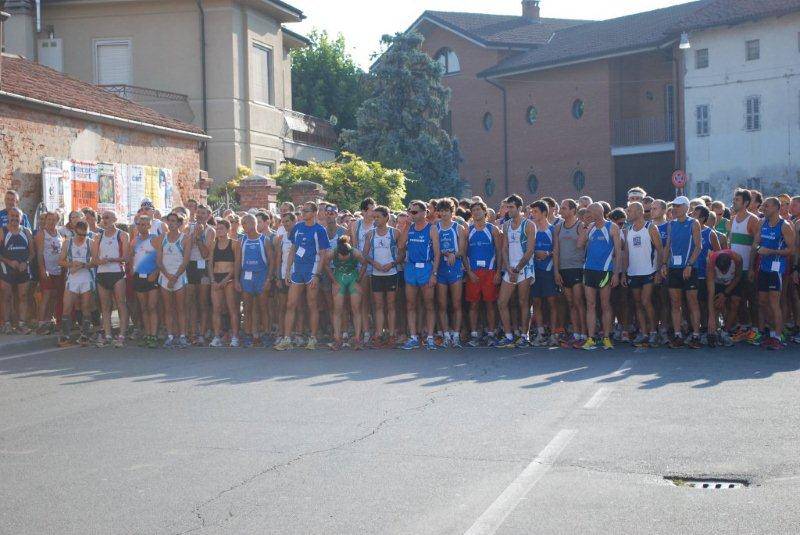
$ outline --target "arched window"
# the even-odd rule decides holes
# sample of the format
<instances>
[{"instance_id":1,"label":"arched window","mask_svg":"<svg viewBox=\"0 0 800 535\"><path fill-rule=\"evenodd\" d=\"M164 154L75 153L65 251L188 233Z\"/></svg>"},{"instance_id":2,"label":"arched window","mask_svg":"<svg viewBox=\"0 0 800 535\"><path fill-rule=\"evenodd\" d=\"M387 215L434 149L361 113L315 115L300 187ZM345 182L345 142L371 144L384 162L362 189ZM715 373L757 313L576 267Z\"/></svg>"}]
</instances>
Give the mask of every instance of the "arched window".
<instances>
[{"instance_id":1,"label":"arched window","mask_svg":"<svg viewBox=\"0 0 800 535\"><path fill-rule=\"evenodd\" d=\"M577 192L581 192L584 189L586 180L585 174L580 170L576 170L573 174L573 184Z\"/></svg>"},{"instance_id":2,"label":"arched window","mask_svg":"<svg viewBox=\"0 0 800 535\"><path fill-rule=\"evenodd\" d=\"M450 74L460 72L460 63L456 54L448 48L443 48L438 51L434 57L435 60L442 66L444 74Z\"/></svg>"},{"instance_id":3,"label":"arched window","mask_svg":"<svg viewBox=\"0 0 800 535\"><path fill-rule=\"evenodd\" d=\"M535 194L537 193L539 185L538 179L536 175L532 173L528 176L528 188L530 193Z\"/></svg>"},{"instance_id":4,"label":"arched window","mask_svg":"<svg viewBox=\"0 0 800 535\"><path fill-rule=\"evenodd\" d=\"M487 178L484 184L484 190L485 194L489 197L493 197L495 190L495 185L494 181L490 178Z\"/></svg>"},{"instance_id":5,"label":"arched window","mask_svg":"<svg viewBox=\"0 0 800 535\"><path fill-rule=\"evenodd\" d=\"M526 118L527 122L531 125L535 124L536 121L538 117L538 111L536 107L534 106L529 106L526 112Z\"/></svg>"},{"instance_id":6,"label":"arched window","mask_svg":"<svg viewBox=\"0 0 800 535\"><path fill-rule=\"evenodd\" d=\"M572 114L575 119L581 119L584 113L585 107L584 102L580 99L576 99L572 105Z\"/></svg>"},{"instance_id":7,"label":"arched window","mask_svg":"<svg viewBox=\"0 0 800 535\"><path fill-rule=\"evenodd\" d=\"M493 117L491 113L487 112L486 112L483 117L483 121L482 121L484 129L488 132L489 131L491 131L493 124Z\"/></svg>"}]
</instances>

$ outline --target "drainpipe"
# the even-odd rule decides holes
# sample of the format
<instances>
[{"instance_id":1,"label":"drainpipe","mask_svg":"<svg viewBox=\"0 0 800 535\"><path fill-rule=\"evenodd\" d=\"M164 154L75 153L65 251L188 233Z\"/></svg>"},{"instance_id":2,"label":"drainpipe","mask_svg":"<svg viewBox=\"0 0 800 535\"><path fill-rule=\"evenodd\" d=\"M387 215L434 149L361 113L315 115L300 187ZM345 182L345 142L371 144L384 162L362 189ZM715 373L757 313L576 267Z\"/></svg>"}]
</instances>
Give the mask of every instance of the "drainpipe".
<instances>
[{"instance_id":1,"label":"drainpipe","mask_svg":"<svg viewBox=\"0 0 800 535\"><path fill-rule=\"evenodd\" d=\"M202 2L204 0L196 0L197 5L199 12L200 38L201 74L202 110L203 129L207 134L208 128L207 84L206 45L205 13ZM209 160L208 143L206 140L203 147L203 152L204 170L209 171Z\"/></svg>"},{"instance_id":2,"label":"drainpipe","mask_svg":"<svg viewBox=\"0 0 800 535\"><path fill-rule=\"evenodd\" d=\"M509 167L508 144L507 103L507 92L505 87L486 77L485 81L500 90L502 94L503 106L503 141L504 163L504 184L505 196L510 195L509 188Z\"/></svg>"}]
</instances>

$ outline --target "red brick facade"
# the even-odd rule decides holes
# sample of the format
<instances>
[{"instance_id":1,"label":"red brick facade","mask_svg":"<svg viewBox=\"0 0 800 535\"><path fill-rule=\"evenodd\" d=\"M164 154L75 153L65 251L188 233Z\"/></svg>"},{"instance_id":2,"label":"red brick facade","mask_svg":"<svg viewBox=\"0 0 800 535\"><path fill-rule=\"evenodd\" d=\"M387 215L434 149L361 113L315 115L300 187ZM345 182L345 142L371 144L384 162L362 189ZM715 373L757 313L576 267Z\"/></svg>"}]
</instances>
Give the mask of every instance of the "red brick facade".
<instances>
[{"instance_id":1,"label":"red brick facade","mask_svg":"<svg viewBox=\"0 0 800 535\"><path fill-rule=\"evenodd\" d=\"M17 189L22 197L21 207L30 214L42 199L42 157L91 160L103 162L149 165L173 169L174 191L176 205L186 198L205 200L207 192L198 181L200 177L200 153L197 141L178 137L169 137L137 130L133 130L66 117L15 105L0 103L0 192L10 189Z\"/></svg>"}]
</instances>

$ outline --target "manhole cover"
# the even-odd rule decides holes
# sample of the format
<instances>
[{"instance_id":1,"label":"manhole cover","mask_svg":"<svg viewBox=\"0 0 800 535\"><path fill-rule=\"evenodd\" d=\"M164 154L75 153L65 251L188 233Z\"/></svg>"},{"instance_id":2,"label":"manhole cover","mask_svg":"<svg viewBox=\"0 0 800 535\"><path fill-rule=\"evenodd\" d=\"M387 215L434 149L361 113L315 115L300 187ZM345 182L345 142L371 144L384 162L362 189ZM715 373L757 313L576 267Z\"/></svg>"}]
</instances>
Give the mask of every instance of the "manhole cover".
<instances>
[{"instance_id":1,"label":"manhole cover","mask_svg":"<svg viewBox=\"0 0 800 535\"><path fill-rule=\"evenodd\" d=\"M665 479L677 486L708 490L722 490L742 488L749 486L749 481L742 479L728 479L706 478L695 478L683 476L665 476Z\"/></svg>"}]
</instances>

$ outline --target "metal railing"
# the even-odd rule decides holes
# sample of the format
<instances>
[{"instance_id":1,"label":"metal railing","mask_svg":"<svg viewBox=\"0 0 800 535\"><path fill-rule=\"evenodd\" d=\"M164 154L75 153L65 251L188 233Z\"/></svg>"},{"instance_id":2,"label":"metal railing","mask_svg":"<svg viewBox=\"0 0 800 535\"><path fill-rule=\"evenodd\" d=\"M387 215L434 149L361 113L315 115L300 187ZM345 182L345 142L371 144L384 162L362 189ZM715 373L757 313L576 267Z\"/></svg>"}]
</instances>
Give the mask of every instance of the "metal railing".
<instances>
[{"instance_id":1,"label":"metal railing","mask_svg":"<svg viewBox=\"0 0 800 535\"><path fill-rule=\"evenodd\" d=\"M613 121L612 128L612 145L617 147L626 146L633 146L675 142L675 130L674 121L669 119L665 116L656 116L654 117L645 117L617 120Z\"/></svg>"},{"instance_id":2,"label":"metal railing","mask_svg":"<svg viewBox=\"0 0 800 535\"><path fill-rule=\"evenodd\" d=\"M99 85L99 87L107 91L115 94L125 99L135 101L137 97L144 97L151 99L178 101L188 102L188 96L183 94L131 85L116 84L114 85Z\"/></svg>"},{"instance_id":3,"label":"metal railing","mask_svg":"<svg viewBox=\"0 0 800 535\"><path fill-rule=\"evenodd\" d=\"M332 123L323 119L298 112L294 110L283 110L285 115L292 140L298 142L330 149L336 149L338 145L338 136Z\"/></svg>"}]
</instances>

